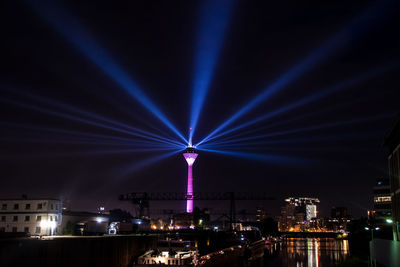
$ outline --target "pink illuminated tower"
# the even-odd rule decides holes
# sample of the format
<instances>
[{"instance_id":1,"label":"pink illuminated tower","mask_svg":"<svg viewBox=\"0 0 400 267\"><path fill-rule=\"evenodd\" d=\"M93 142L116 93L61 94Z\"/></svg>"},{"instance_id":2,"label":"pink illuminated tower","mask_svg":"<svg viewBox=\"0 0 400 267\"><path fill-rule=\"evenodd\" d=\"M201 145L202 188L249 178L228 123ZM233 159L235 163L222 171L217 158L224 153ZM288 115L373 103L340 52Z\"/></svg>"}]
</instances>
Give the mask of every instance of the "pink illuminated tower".
<instances>
[{"instance_id":1,"label":"pink illuminated tower","mask_svg":"<svg viewBox=\"0 0 400 267\"><path fill-rule=\"evenodd\" d=\"M198 155L194 147L187 147L183 154L184 157L188 165L188 173L187 194L187 199L186 212L188 213L192 213L193 211L193 184L192 167Z\"/></svg>"}]
</instances>

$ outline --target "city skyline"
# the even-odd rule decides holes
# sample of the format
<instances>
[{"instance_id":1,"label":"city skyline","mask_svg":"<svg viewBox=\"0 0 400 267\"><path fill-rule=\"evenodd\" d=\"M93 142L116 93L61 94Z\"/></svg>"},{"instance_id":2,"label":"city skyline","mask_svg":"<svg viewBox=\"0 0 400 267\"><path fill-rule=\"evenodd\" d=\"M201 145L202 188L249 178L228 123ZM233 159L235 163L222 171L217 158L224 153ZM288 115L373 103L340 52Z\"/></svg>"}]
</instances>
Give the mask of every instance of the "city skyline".
<instances>
[{"instance_id":1,"label":"city skyline","mask_svg":"<svg viewBox=\"0 0 400 267\"><path fill-rule=\"evenodd\" d=\"M119 195L131 192L187 192L187 165L182 159L183 149L194 144L199 155L193 170L194 192L265 192L277 200L262 203L267 214L277 215L286 197L313 197L321 200L321 210L328 215L332 206L347 207L353 216L366 216L373 203L373 187L377 179L387 178L387 151L382 145L385 135L399 114L400 91L397 81L400 68L400 43L398 5L395 1L358 1L324 4L317 2L291 4L265 3L257 5L247 2L223 1L218 5L211 2L126 3L112 4L100 1L94 6L88 3L75 2L50 4L7 2L2 47L3 58L0 80L1 169L4 181L0 189L1 198L17 198L24 194L34 197L53 197L69 200L75 210L95 210L100 204L110 209L131 205L117 201ZM228 202L212 203L216 209L227 209ZM166 204L177 209L186 209L184 203ZM200 208L210 205L200 202Z\"/></svg>"}]
</instances>

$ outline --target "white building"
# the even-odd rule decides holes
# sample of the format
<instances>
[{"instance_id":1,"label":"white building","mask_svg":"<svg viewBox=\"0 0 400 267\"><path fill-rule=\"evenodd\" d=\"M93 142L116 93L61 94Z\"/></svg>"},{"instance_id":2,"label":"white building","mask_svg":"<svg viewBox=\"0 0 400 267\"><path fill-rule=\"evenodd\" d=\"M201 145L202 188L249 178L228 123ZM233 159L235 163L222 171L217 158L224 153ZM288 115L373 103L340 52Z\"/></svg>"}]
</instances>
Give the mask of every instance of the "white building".
<instances>
[{"instance_id":1,"label":"white building","mask_svg":"<svg viewBox=\"0 0 400 267\"><path fill-rule=\"evenodd\" d=\"M23 232L28 233L31 235L54 235L60 233L60 228L62 220L62 205L60 200L54 199L30 199L25 198L21 199L0 199L0 232Z\"/></svg>"}]
</instances>

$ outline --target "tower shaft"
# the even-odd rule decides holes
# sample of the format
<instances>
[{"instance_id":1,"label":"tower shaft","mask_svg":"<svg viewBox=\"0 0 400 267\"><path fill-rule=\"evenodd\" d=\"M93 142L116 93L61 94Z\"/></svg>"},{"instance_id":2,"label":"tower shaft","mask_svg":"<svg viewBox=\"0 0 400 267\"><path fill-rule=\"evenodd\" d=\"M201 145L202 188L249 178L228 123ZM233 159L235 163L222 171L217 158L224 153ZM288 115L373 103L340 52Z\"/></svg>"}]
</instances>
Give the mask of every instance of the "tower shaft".
<instances>
[{"instance_id":1,"label":"tower shaft","mask_svg":"<svg viewBox=\"0 0 400 267\"><path fill-rule=\"evenodd\" d=\"M193 165L198 155L195 150L194 148L188 147L183 154L184 157L188 165L188 169L187 190L187 194L186 199L187 197L186 206L186 212L188 213L192 213L193 211L193 175L192 173Z\"/></svg>"},{"instance_id":2,"label":"tower shaft","mask_svg":"<svg viewBox=\"0 0 400 267\"><path fill-rule=\"evenodd\" d=\"M193 165L188 165L188 173L187 190L187 199L186 208L186 212L191 213L193 212L193 182L192 169Z\"/></svg>"}]
</instances>

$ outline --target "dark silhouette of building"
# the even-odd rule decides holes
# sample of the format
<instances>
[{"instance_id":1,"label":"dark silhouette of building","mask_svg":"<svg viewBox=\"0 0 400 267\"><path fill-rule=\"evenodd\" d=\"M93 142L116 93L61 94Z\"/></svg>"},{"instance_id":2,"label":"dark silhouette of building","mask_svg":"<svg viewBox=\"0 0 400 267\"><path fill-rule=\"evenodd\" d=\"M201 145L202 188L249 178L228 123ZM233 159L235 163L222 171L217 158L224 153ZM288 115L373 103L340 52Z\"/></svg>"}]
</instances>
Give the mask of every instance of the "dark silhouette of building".
<instances>
[{"instance_id":1,"label":"dark silhouette of building","mask_svg":"<svg viewBox=\"0 0 400 267\"><path fill-rule=\"evenodd\" d=\"M393 232L394 240L400 241L399 229L400 217L400 114L390 130L385 137L384 144L389 150L388 160L389 174L390 185L392 197L392 210Z\"/></svg>"},{"instance_id":2,"label":"dark silhouette of building","mask_svg":"<svg viewBox=\"0 0 400 267\"><path fill-rule=\"evenodd\" d=\"M392 207L391 192L389 183L389 179L378 179L373 189L374 198L373 199L373 210L370 214L370 218L374 223L376 225L385 225L387 224L386 220L392 218Z\"/></svg>"}]
</instances>

